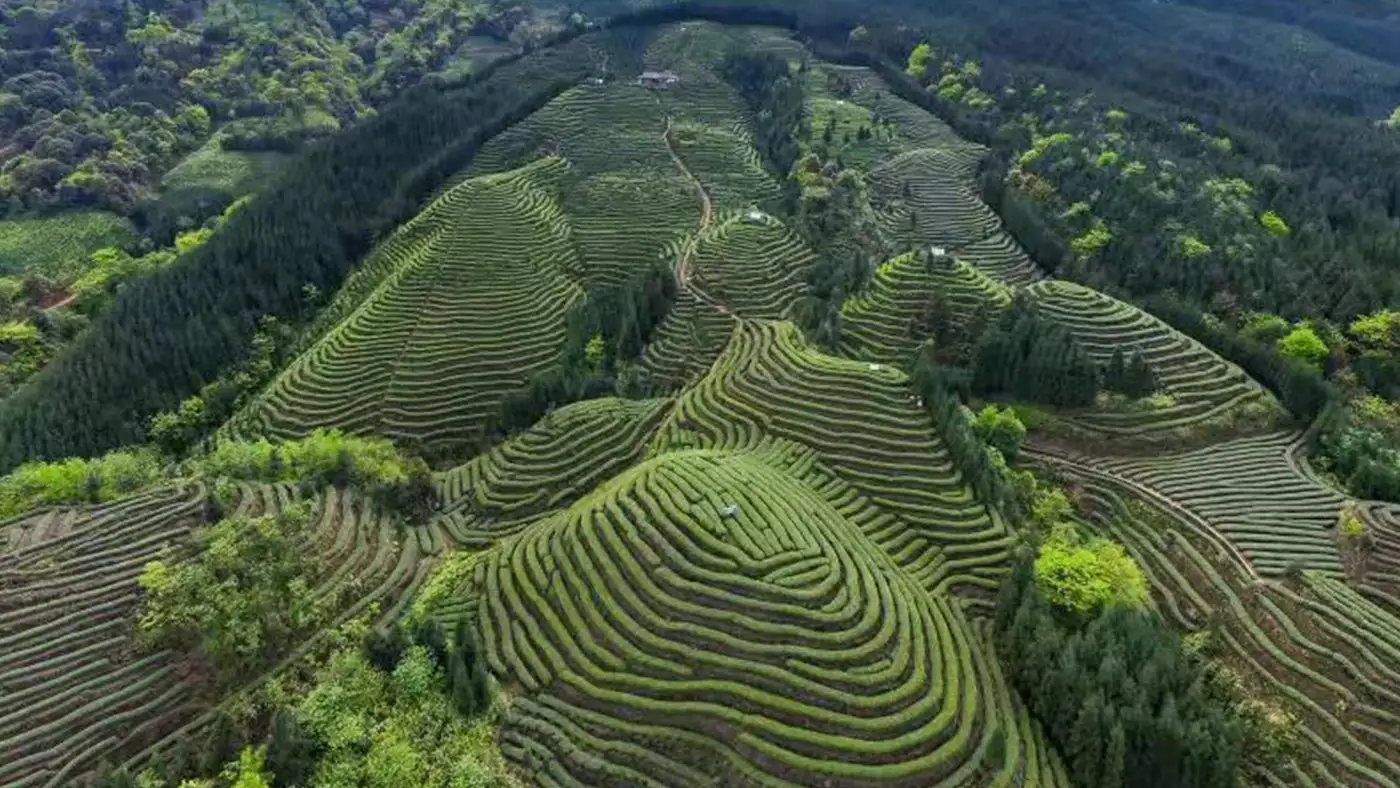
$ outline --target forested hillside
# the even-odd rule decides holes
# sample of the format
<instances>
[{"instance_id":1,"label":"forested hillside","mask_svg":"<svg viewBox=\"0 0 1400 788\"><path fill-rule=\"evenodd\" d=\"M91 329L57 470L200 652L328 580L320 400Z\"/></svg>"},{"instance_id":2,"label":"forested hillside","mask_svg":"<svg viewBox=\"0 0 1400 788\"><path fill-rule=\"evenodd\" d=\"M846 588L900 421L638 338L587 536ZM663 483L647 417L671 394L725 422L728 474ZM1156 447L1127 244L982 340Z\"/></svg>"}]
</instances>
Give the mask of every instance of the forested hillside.
<instances>
[{"instance_id":1,"label":"forested hillside","mask_svg":"<svg viewBox=\"0 0 1400 788\"><path fill-rule=\"evenodd\" d=\"M0 323L0 397L6 397L59 355L130 281L151 274L201 244L242 199L269 184L301 148L353 124L423 80L454 80L572 25L584 25L582 16L508 3L444 2L333 3L219 0L211 2L35 3L0 2Z\"/></svg>"},{"instance_id":2,"label":"forested hillside","mask_svg":"<svg viewBox=\"0 0 1400 788\"><path fill-rule=\"evenodd\" d=\"M1400 364L1389 255L1392 173L1377 172L1399 144L1387 121L1399 98L1383 9L1360 5L1043 2L925 6L832 2L601 4L514 11L508 6L168 3L139 10L219 63L261 28L277 46L303 35L364 64L344 71L359 107L319 133L304 113L220 114L197 150L154 182L115 239L67 294L92 317L44 355L11 356L37 371L0 406L0 784L115 788L807 786L1400 786L1400 483L1400 394L1385 383ZM274 138L283 147L262 185L156 245L152 220L169 187ZM68 6L54 2L4 17L38 53L64 50L44 37ZM23 325L61 326L71 305L43 304L45 318L16 311L0 342L40 342ZM93 221L40 192L8 222ZM135 111L105 82L72 119ZM1305 146L1301 133L1351 135L1345 152ZM295 68L269 57L277 85Z\"/></svg>"}]
</instances>

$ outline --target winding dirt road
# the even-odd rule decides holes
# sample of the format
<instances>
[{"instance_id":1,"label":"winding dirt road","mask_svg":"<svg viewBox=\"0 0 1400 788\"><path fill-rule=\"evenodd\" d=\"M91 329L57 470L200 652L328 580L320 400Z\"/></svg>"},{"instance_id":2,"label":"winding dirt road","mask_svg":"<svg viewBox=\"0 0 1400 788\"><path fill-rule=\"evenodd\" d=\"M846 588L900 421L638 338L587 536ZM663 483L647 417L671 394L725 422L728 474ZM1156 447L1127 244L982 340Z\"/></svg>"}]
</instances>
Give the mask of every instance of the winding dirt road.
<instances>
[{"instance_id":1,"label":"winding dirt road","mask_svg":"<svg viewBox=\"0 0 1400 788\"><path fill-rule=\"evenodd\" d=\"M714 306L726 314L731 314L727 306L694 287L691 282L690 264L702 236L714 223L715 213L713 201L701 182L687 166L677 152L673 137L673 119L668 115L662 137L670 156L676 166L695 187L702 204L702 216L700 228L696 232L685 244L675 266L675 274L678 286L687 291L696 298Z\"/></svg>"}]
</instances>

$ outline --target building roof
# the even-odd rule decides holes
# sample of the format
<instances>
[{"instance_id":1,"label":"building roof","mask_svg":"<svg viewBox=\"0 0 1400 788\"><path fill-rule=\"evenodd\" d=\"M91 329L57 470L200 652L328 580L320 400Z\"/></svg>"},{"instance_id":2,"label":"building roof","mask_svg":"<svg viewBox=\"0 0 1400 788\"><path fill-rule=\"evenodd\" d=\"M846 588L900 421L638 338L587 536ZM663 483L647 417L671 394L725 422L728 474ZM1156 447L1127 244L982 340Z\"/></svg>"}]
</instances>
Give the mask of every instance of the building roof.
<instances>
[{"instance_id":1,"label":"building roof","mask_svg":"<svg viewBox=\"0 0 1400 788\"><path fill-rule=\"evenodd\" d=\"M644 71L639 77L644 80L655 80L659 81L668 80L678 80L679 76L673 72L669 71Z\"/></svg>"}]
</instances>

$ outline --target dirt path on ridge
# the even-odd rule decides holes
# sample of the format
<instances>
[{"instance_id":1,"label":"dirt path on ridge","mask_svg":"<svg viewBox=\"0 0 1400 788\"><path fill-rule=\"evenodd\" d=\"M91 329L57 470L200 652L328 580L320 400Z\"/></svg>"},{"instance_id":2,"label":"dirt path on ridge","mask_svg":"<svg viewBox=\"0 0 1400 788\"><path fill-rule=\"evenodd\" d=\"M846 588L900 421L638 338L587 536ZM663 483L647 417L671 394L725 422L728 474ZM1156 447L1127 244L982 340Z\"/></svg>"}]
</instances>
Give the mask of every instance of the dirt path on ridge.
<instances>
[{"instance_id":1,"label":"dirt path on ridge","mask_svg":"<svg viewBox=\"0 0 1400 788\"><path fill-rule=\"evenodd\" d=\"M673 124L671 116L667 116L665 128L662 135L669 154L675 165L694 186L700 197L702 205L702 216L700 228L686 243L680 254L675 267L675 275L679 287L685 290L698 299L714 306L727 315L733 316L727 305L694 287L691 282L691 261L698 247L701 237L706 230L713 226L715 214L713 201L701 182L683 161L676 150L673 139Z\"/></svg>"}]
</instances>

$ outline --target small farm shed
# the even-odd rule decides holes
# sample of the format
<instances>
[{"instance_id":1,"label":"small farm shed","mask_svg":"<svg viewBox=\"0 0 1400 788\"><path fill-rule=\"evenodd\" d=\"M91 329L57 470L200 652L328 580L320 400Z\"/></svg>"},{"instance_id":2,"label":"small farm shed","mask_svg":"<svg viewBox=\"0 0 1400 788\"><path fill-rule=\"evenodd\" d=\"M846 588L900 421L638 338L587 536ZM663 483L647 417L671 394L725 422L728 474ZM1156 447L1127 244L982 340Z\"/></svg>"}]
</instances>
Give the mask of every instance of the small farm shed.
<instances>
[{"instance_id":1,"label":"small farm shed","mask_svg":"<svg viewBox=\"0 0 1400 788\"><path fill-rule=\"evenodd\" d=\"M680 77L672 71L645 71L638 78L638 84L649 89L664 89L672 87L680 83Z\"/></svg>"}]
</instances>

